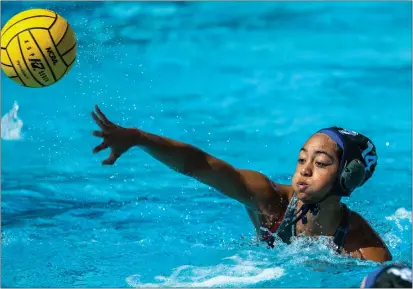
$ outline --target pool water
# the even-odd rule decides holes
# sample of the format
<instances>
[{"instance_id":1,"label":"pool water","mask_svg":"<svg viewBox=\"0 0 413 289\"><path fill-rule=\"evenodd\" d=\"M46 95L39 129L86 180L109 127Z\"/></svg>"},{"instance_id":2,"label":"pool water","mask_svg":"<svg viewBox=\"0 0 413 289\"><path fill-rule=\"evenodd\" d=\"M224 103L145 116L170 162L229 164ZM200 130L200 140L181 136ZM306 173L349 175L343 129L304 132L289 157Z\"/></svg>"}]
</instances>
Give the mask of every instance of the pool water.
<instances>
[{"instance_id":1,"label":"pool water","mask_svg":"<svg viewBox=\"0 0 413 289\"><path fill-rule=\"evenodd\" d=\"M60 82L48 88L31 89L18 86L2 73L2 192L1 196L2 240L1 287L339 287L358 287L363 277L380 264L335 256L328 248L324 239L313 242L303 238L288 246L280 243L273 251L255 242L253 227L242 205L187 177L177 174L136 148L130 150L113 166L100 166L108 151L95 155L90 152L100 141L90 134L96 127L89 115L96 103L111 120L125 126L133 126L193 144L237 167L257 170L282 183L289 183L294 171L299 148L314 131L325 126L338 125L364 133L376 143L379 157L379 165L373 178L344 202L368 220L390 248L394 261L412 266L412 250L412 161L411 2L313 2L208 3L178 2L139 3L127 2L1 2L2 26L14 14L28 8L37 7L53 9L69 20L78 38L78 58L72 71Z\"/></svg>"}]
</instances>

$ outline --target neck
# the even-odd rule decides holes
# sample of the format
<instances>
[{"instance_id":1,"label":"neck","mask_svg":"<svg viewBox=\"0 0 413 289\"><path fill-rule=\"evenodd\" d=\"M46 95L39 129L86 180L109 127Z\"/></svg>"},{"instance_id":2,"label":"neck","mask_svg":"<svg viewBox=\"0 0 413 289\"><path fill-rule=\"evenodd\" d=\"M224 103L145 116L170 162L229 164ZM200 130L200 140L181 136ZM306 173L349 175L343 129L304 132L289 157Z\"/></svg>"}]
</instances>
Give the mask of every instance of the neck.
<instances>
[{"instance_id":1,"label":"neck","mask_svg":"<svg viewBox=\"0 0 413 289\"><path fill-rule=\"evenodd\" d=\"M317 215L312 215L310 211L306 214L307 218L307 223L303 224L299 222L301 229L306 232L307 235L333 235L337 228L340 223L342 216L342 208L340 198L336 196L330 196L319 204L319 211ZM300 207L304 204L299 200L299 205Z\"/></svg>"}]
</instances>

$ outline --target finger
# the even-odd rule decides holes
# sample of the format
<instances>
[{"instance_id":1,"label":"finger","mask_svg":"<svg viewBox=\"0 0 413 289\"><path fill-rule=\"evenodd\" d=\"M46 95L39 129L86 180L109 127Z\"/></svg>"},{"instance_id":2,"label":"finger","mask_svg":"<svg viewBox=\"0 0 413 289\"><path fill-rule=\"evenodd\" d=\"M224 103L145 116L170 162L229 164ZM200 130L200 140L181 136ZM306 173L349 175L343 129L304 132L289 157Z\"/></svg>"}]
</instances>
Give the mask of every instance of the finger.
<instances>
[{"instance_id":1,"label":"finger","mask_svg":"<svg viewBox=\"0 0 413 289\"><path fill-rule=\"evenodd\" d=\"M103 142L97 146L93 149L93 153L97 153L109 147L105 142Z\"/></svg>"},{"instance_id":2,"label":"finger","mask_svg":"<svg viewBox=\"0 0 413 289\"><path fill-rule=\"evenodd\" d=\"M99 118L93 111L91 114L93 119L94 119L96 123L102 130L106 130L107 128L107 127Z\"/></svg>"},{"instance_id":3,"label":"finger","mask_svg":"<svg viewBox=\"0 0 413 289\"><path fill-rule=\"evenodd\" d=\"M100 137L106 137L108 134L102 131L93 131L93 136Z\"/></svg>"},{"instance_id":4,"label":"finger","mask_svg":"<svg viewBox=\"0 0 413 289\"><path fill-rule=\"evenodd\" d=\"M109 157L110 158L108 158L102 162L102 165L113 165L116 161L118 157L119 156L117 156L112 152Z\"/></svg>"},{"instance_id":5,"label":"finger","mask_svg":"<svg viewBox=\"0 0 413 289\"><path fill-rule=\"evenodd\" d=\"M107 119L107 118L101 111L97 105L95 105L95 109L98 115L103 122L105 124L109 125L113 124L112 122Z\"/></svg>"}]
</instances>

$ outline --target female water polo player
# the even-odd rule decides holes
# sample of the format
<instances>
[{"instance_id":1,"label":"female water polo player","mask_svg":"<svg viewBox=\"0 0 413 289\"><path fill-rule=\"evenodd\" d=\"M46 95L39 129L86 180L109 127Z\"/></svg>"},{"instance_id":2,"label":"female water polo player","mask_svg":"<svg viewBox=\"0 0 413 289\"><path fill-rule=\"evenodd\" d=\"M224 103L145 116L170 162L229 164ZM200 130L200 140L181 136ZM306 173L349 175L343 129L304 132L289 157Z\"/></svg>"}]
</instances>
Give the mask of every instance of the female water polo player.
<instances>
[{"instance_id":1,"label":"female water polo player","mask_svg":"<svg viewBox=\"0 0 413 289\"><path fill-rule=\"evenodd\" d=\"M246 208L260 240L273 247L276 238L290 244L291 237L303 234L307 236L331 236L338 253L362 259L383 262L391 260L391 254L382 240L367 222L357 213L349 209L340 201L343 196L347 197L357 188L363 185L372 175L376 167L377 159L375 147L369 139L361 134L334 127L323 129L317 132L309 138L299 152L298 163L290 186L275 183L259 172L235 168L229 164L191 145L133 128L124 128L109 121L96 105L92 116L100 129L92 134L104 140L92 151L96 153L108 148L112 149L110 155L102 164L112 166L120 156L132 147L139 147L156 159L177 172L194 178L201 182L242 203Z\"/></svg>"}]
</instances>

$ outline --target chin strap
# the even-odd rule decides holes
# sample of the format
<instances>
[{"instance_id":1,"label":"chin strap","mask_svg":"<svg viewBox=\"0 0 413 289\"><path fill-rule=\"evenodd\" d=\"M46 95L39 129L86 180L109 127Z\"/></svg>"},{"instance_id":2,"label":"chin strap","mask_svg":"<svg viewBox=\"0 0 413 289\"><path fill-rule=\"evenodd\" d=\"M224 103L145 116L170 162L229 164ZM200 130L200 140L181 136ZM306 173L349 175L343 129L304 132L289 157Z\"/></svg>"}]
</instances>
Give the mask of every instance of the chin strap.
<instances>
[{"instance_id":1,"label":"chin strap","mask_svg":"<svg viewBox=\"0 0 413 289\"><path fill-rule=\"evenodd\" d=\"M306 215L309 211L315 217L318 213L320 209L320 203L321 203L331 196L338 195L331 192L333 191L331 191L325 195L318 203L314 204L303 204L300 209L296 214L297 217L292 220L291 225L293 225L297 223L301 220L303 224L307 224L307 219Z\"/></svg>"},{"instance_id":2,"label":"chin strap","mask_svg":"<svg viewBox=\"0 0 413 289\"><path fill-rule=\"evenodd\" d=\"M307 223L307 219L306 214L310 211L311 214L315 216L317 215L320 209L320 207L318 203L316 204L303 204L300 209L297 213L296 215L298 215L292 222L291 224L293 225L300 221L301 220L303 224L306 224Z\"/></svg>"}]
</instances>

